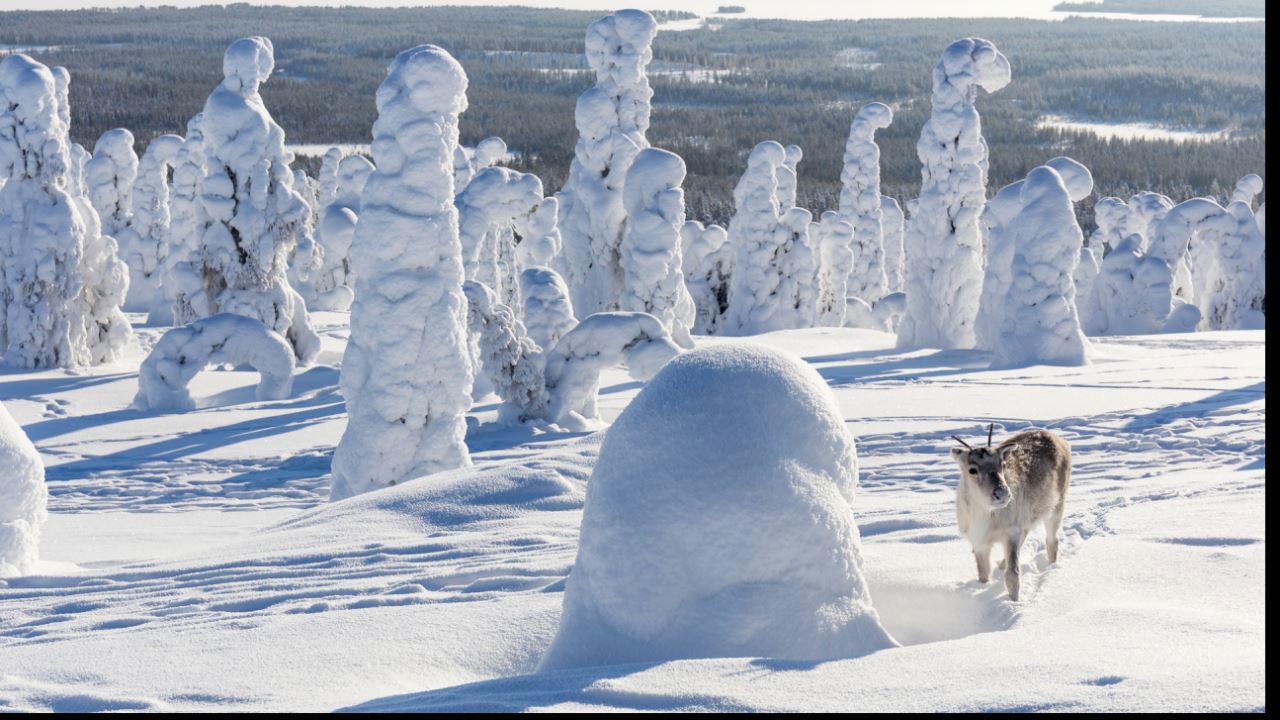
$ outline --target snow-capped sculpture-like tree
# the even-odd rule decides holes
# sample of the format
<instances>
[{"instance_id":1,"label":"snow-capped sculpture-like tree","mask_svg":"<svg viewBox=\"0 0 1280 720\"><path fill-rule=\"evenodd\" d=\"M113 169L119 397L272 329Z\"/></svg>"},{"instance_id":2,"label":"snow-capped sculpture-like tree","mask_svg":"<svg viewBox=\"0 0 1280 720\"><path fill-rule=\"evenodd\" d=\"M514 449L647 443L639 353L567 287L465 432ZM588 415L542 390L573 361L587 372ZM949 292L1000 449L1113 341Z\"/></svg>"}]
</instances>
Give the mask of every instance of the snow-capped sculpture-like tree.
<instances>
[{"instance_id":1,"label":"snow-capped sculpture-like tree","mask_svg":"<svg viewBox=\"0 0 1280 720\"><path fill-rule=\"evenodd\" d=\"M1261 177L1256 174L1247 174L1239 179L1229 200L1229 204L1231 203L1240 202L1252 210L1252 205L1257 196L1261 193L1264 187L1264 183Z\"/></svg>"},{"instance_id":2,"label":"snow-capped sculpture-like tree","mask_svg":"<svg viewBox=\"0 0 1280 720\"><path fill-rule=\"evenodd\" d=\"M228 47L223 60L224 81L209 96L202 113L201 128L206 156L206 174L200 185L200 200L210 223L203 233L201 252L204 286L212 312L230 312L257 319L290 341L300 362L309 363L319 351L319 340L311 326L304 303L287 280L287 259L305 225L309 208L292 186L291 154L284 150L284 131L271 119L259 92L259 85L269 78L274 66L273 47L266 37L250 37L237 40Z\"/></svg>"},{"instance_id":3,"label":"snow-capped sculpture-like tree","mask_svg":"<svg viewBox=\"0 0 1280 720\"><path fill-rule=\"evenodd\" d=\"M1083 235L1076 221L1073 202L1092 191L1092 177L1088 178L1086 191L1083 180L1070 182L1052 166L1046 165L1031 170L1020 188L1020 210L1007 231L1012 253L1010 266L1012 279L996 319L1000 322L998 339L992 348L992 367L1011 367L1031 364L1082 365L1088 363L1088 344L1082 331L1076 308L1073 275L1083 243Z\"/></svg>"},{"instance_id":4,"label":"snow-capped sculpture-like tree","mask_svg":"<svg viewBox=\"0 0 1280 720\"><path fill-rule=\"evenodd\" d=\"M1097 335L1126 335L1192 331L1200 321L1201 313L1195 305L1184 302L1174 296L1174 269L1163 259L1142 252L1143 237L1134 232L1115 247L1104 259L1094 287Z\"/></svg>"},{"instance_id":5,"label":"snow-capped sculpture-like tree","mask_svg":"<svg viewBox=\"0 0 1280 720\"><path fill-rule=\"evenodd\" d=\"M317 201L319 207L323 208L334 202L337 198L339 187L338 173L340 164L344 157L344 151L338 147L332 147L323 154L317 181L318 186Z\"/></svg>"},{"instance_id":6,"label":"snow-capped sculpture-like tree","mask_svg":"<svg viewBox=\"0 0 1280 720\"><path fill-rule=\"evenodd\" d=\"M47 519L47 492L44 467L38 453L28 437L0 403L0 579L29 573L37 561L41 531ZM0 100L4 97L0 89Z\"/></svg>"},{"instance_id":7,"label":"snow-capped sculpture-like tree","mask_svg":"<svg viewBox=\"0 0 1280 720\"><path fill-rule=\"evenodd\" d=\"M462 255L454 197L452 157L458 142L458 115L466 109L467 78L460 64L445 49L424 44L398 54L377 92L378 118L373 127L373 156L377 168L365 185L352 255L357 277L356 298L352 307L350 339L343 360L341 383L350 421L334 454L332 498L336 500L424 475L471 464L465 440L465 413L470 406L473 369L468 348Z\"/></svg>"},{"instance_id":8,"label":"snow-capped sculpture-like tree","mask_svg":"<svg viewBox=\"0 0 1280 720\"><path fill-rule=\"evenodd\" d=\"M555 346L561 338L577 324L568 289L561 277L552 268L535 266L524 269L520 277L525 325L528 335L545 353Z\"/></svg>"},{"instance_id":9,"label":"snow-capped sculpture-like tree","mask_svg":"<svg viewBox=\"0 0 1280 720\"><path fill-rule=\"evenodd\" d=\"M1168 264L1173 273L1174 279L1171 291L1174 297L1183 303L1194 303L1195 293L1191 254L1193 246L1200 245L1212 247L1223 232L1228 232L1231 223L1226 217L1226 211L1215 201L1209 198L1192 198L1179 204L1168 210L1156 225L1153 235L1149 237L1145 252L1146 256L1162 260Z\"/></svg>"},{"instance_id":10,"label":"snow-capped sculpture-like tree","mask_svg":"<svg viewBox=\"0 0 1280 720\"><path fill-rule=\"evenodd\" d=\"M64 69L53 70L23 54L12 54L0 61L0 177L6 178L0 189L0 346L8 363L22 367L75 367L114 360L132 334L120 308L128 287L127 270L117 257L115 241L102 234L99 219L81 185L73 180L67 126L69 111L61 105L69 79Z\"/></svg>"},{"instance_id":11,"label":"snow-capped sculpture-like tree","mask_svg":"<svg viewBox=\"0 0 1280 720\"><path fill-rule=\"evenodd\" d=\"M478 339L479 357L478 371L483 371L488 377L496 393L503 401L499 414L501 421L520 422L545 417L549 400L544 381L542 351L528 335L523 325L508 306L499 302L495 293L481 282L468 281L463 286L468 304L468 327L471 334Z\"/></svg>"},{"instance_id":12,"label":"snow-capped sculpture-like tree","mask_svg":"<svg viewBox=\"0 0 1280 720\"><path fill-rule=\"evenodd\" d=\"M842 219L838 212L828 211L822 214L820 222L813 225L810 232L818 248L820 257L817 286L817 296L816 325L826 327L843 327L846 323L847 300L850 295L849 278L854 269L855 256L853 249L855 230L850 223Z\"/></svg>"},{"instance_id":13,"label":"snow-capped sculpture-like tree","mask_svg":"<svg viewBox=\"0 0 1280 720\"><path fill-rule=\"evenodd\" d=\"M1093 292L1093 288L1101 269L1100 253L1094 250L1093 246L1085 245L1079 250L1079 262L1073 274L1073 280L1076 290L1075 301L1077 314L1080 319L1081 327L1086 335L1096 334L1096 323L1095 316L1098 311L1095 303L1096 297Z\"/></svg>"},{"instance_id":14,"label":"snow-capped sculpture-like tree","mask_svg":"<svg viewBox=\"0 0 1280 720\"><path fill-rule=\"evenodd\" d=\"M166 308L161 288L163 263L169 249L171 216L169 182L169 172L184 141L179 135L161 135L151 141L138 164L131 195L131 212L126 225L116 236L120 255L128 266L130 280L125 309L137 312L158 312L156 322L168 322L172 308Z\"/></svg>"},{"instance_id":15,"label":"snow-capped sculpture-like tree","mask_svg":"<svg viewBox=\"0 0 1280 720\"><path fill-rule=\"evenodd\" d=\"M1065 225L1060 232L1069 232L1065 218L1058 214L1052 200L1038 200L1041 209L1025 217L1021 215L1027 202L1048 192L1047 188L1031 193L1024 192L1026 180L1019 180L1001 189L986 206L982 219L985 239L984 277L978 315L975 321L976 347L996 353L1005 344L1004 313L1010 303L1015 281L1015 255L1029 250L1018 247L1017 242L1050 242L1057 238L1044 223L1057 219ZM1093 180L1089 169L1073 159L1059 156L1044 164L1056 173L1067 191L1071 202L1081 201L1093 191ZM1043 270L1046 292L1055 293L1063 289L1051 286L1055 280L1046 265ZM1069 226L1079 229L1073 214ZM1038 259L1060 259L1050 254ZM1034 230L1020 227L1029 223ZM1082 241L1074 253L1077 257ZM1072 276L1076 266L1072 263Z\"/></svg>"},{"instance_id":16,"label":"snow-capped sculpture-like tree","mask_svg":"<svg viewBox=\"0 0 1280 720\"><path fill-rule=\"evenodd\" d=\"M558 259L562 248L562 240L559 228L559 200L554 197L547 197L542 199L532 213L523 218L522 238L516 248L516 257L521 270L533 267L552 267Z\"/></svg>"},{"instance_id":17,"label":"snow-capped sculpture-like tree","mask_svg":"<svg viewBox=\"0 0 1280 720\"><path fill-rule=\"evenodd\" d=\"M1175 203L1168 197L1159 193L1148 191L1142 191L1131 197L1127 203L1127 209L1120 230L1123 239L1133 234L1138 234L1142 240L1141 250L1145 253L1149 244L1155 236L1156 228Z\"/></svg>"},{"instance_id":18,"label":"snow-capped sculpture-like tree","mask_svg":"<svg viewBox=\"0 0 1280 720\"><path fill-rule=\"evenodd\" d=\"M958 40L947 48L933 71L932 111L916 147L923 166L921 192L906 230L906 311L898 327L899 347L971 348L976 342L974 327L982 288L982 240L980 220L985 204L988 153L975 103L979 87L993 93L1011 81L1010 63L990 41L974 38Z\"/></svg>"},{"instance_id":19,"label":"snow-capped sculpture-like tree","mask_svg":"<svg viewBox=\"0 0 1280 720\"><path fill-rule=\"evenodd\" d=\"M777 190L780 212L784 214L791 208L796 207L797 201L798 177L798 166L803 157L803 150L797 145L792 144L785 147L785 156L783 162L776 170L778 186Z\"/></svg>"},{"instance_id":20,"label":"snow-capped sculpture-like tree","mask_svg":"<svg viewBox=\"0 0 1280 720\"><path fill-rule=\"evenodd\" d=\"M735 252L734 269L731 279L728 310L724 320L723 332L732 335L751 335L789 327L789 311L781 300L782 278L778 263L785 237L779 232L780 218L777 188L777 170L785 158L785 150L776 141L766 141L756 145L748 159L748 164L734 191L736 210L728 229L728 242Z\"/></svg>"},{"instance_id":21,"label":"snow-capped sculpture-like tree","mask_svg":"<svg viewBox=\"0 0 1280 720\"><path fill-rule=\"evenodd\" d=\"M639 153L628 170L623 196L628 222L620 250L624 281L620 305L624 311L649 313L660 320L677 343L685 348L693 348L691 332L696 313L694 302L684 282L680 229L684 223L685 209L682 185L686 172L685 163L678 155L658 148L647 148Z\"/></svg>"},{"instance_id":22,"label":"snow-capped sculpture-like tree","mask_svg":"<svg viewBox=\"0 0 1280 720\"><path fill-rule=\"evenodd\" d=\"M454 176L456 193L461 193L480 171L493 166L506 158L508 152L506 142L499 137L489 137L481 141L474 149L465 147L460 145L454 152Z\"/></svg>"},{"instance_id":23,"label":"snow-capped sculpture-like tree","mask_svg":"<svg viewBox=\"0 0 1280 720\"><path fill-rule=\"evenodd\" d=\"M566 333L545 356L544 381L550 398L548 418L557 424L572 430L584 430L598 426L600 420L597 408L597 396L600 371L622 362L626 364L629 374L636 380L648 380L669 360L681 352L661 322L651 314L631 312L606 312L588 316Z\"/></svg>"},{"instance_id":24,"label":"snow-capped sculpture-like tree","mask_svg":"<svg viewBox=\"0 0 1280 720\"><path fill-rule=\"evenodd\" d=\"M881 195L882 225L884 244L884 258L887 286L890 292L898 292L903 289L904 275L904 242L905 216L902 208L896 199Z\"/></svg>"},{"instance_id":25,"label":"snow-capped sculpture-like tree","mask_svg":"<svg viewBox=\"0 0 1280 720\"><path fill-rule=\"evenodd\" d=\"M893 118L892 110L882 103L874 102L863 105L852 122L845 149L841 178L842 188L839 201L839 217L853 227L851 274L848 281L848 294L873 304L888 291L888 278L885 269L883 214L880 190L880 150L875 141L875 131L890 126Z\"/></svg>"},{"instance_id":26,"label":"snow-capped sculpture-like tree","mask_svg":"<svg viewBox=\"0 0 1280 720\"><path fill-rule=\"evenodd\" d=\"M808 210L793 206L781 216L778 232L781 237L781 252L778 258L778 266L781 272L782 318L787 328L811 328L815 324L818 298L817 280L819 253L810 236L810 228L813 224L812 214Z\"/></svg>"},{"instance_id":27,"label":"snow-capped sculpture-like tree","mask_svg":"<svg viewBox=\"0 0 1280 720\"><path fill-rule=\"evenodd\" d=\"M681 227L682 260L686 286L695 303L696 313L693 331L700 334L713 335L719 331L728 308L729 286L734 260L733 248L728 242L728 233L722 226L714 224L706 226L697 221L688 221Z\"/></svg>"},{"instance_id":28,"label":"snow-capped sculpture-like tree","mask_svg":"<svg viewBox=\"0 0 1280 720\"><path fill-rule=\"evenodd\" d=\"M1255 215L1246 200L1240 199L1230 203L1219 221L1220 227L1211 245L1196 255L1196 305L1203 311L1201 330L1265 329L1265 317L1261 311L1265 290L1265 240Z\"/></svg>"},{"instance_id":29,"label":"snow-capped sculpture-like tree","mask_svg":"<svg viewBox=\"0 0 1280 720\"><path fill-rule=\"evenodd\" d=\"M579 136L566 185L559 196L564 258L559 267L570 287L575 307L581 314L616 309L624 285L619 253L625 229L626 217L622 202L622 186L628 170L637 153L649 145L645 135L649 126L652 91L644 70L652 58L651 44L658 28L651 14L638 10L622 10L592 23L586 34L586 57L597 78L596 84L579 98L574 115Z\"/></svg>"},{"instance_id":30,"label":"snow-capped sculpture-like tree","mask_svg":"<svg viewBox=\"0 0 1280 720\"><path fill-rule=\"evenodd\" d=\"M139 159L134 150L134 136L128 129L116 128L103 133L95 144L92 157L85 164L85 180L91 201L100 218L103 232L118 239L128 225L132 209L132 189L138 173Z\"/></svg>"},{"instance_id":31,"label":"snow-capped sculpture-like tree","mask_svg":"<svg viewBox=\"0 0 1280 720\"><path fill-rule=\"evenodd\" d=\"M518 312L520 300L518 281L519 269L516 254L516 231L527 227L527 218L535 212L543 200L541 180L537 176L500 167L490 167L478 172L464 190L457 194L455 202L459 215L459 228L466 278L483 283L495 292L500 302Z\"/></svg>"},{"instance_id":32,"label":"snow-capped sculpture-like tree","mask_svg":"<svg viewBox=\"0 0 1280 720\"><path fill-rule=\"evenodd\" d=\"M1096 202L1094 208L1094 217L1097 228L1090 236L1090 246L1096 249L1101 257L1108 253L1127 237L1124 231L1128 223L1127 218L1129 211L1129 205L1119 197L1103 197Z\"/></svg>"},{"instance_id":33,"label":"snow-capped sculpture-like tree","mask_svg":"<svg viewBox=\"0 0 1280 720\"><path fill-rule=\"evenodd\" d=\"M186 136L174 159L171 188L171 214L168 252L164 259L161 286L165 299L171 308L169 321L175 325L186 325L199 318L213 314L210 303L210 293L206 291L203 271L202 248L203 236L210 223L200 199L200 186L205 174L206 161L203 135L201 131L202 115L198 114L188 122Z\"/></svg>"},{"instance_id":34,"label":"snow-capped sculpture-like tree","mask_svg":"<svg viewBox=\"0 0 1280 720\"><path fill-rule=\"evenodd\" d=\"M197 406L188 389L189 382L209 364L220 363L249 366L260 373L255 395L258 400L276 400L288 398L291 393L295 360L292 348L283 338L255 319L224 312L171 330L163 335L140 366L138 391L132 405L137 410L179 412L193 409Z\"/></svg>"},{"instance_id":35,"label":"snow-capped sculpture-like tree","mask_svg":"<svg viewBox=\"0 0 1280 720\"><path fill-rule=\"evenodd\" d=\"M360 155L350 155L341 159L337 169L334 200L325 207L317 227L317 240L323 249L323 263L317 275L314 287L316 295L315 307L322 310L349 311L354 295L354 274L351 261L351 251L363 190L374 169L373 164Z\"/></svg>"},{"instance_id":36,"label":"snow-capped sculpture-like tree","mask_svg":"<svg viewBox=\"0 0 1280 720\"><path fill-rule=\"evenodd\" d=\"M872 607L853 508L858 479L856 446L831 392L815 370L797 358L769 348L737 343L695 350L668 363L617 418L605 438L587 490L578 554L567 584L558 631L539 667L539 671L713 657L762 657L810 661L856 657L896 646Z\"/></svg>"}]
</instances>

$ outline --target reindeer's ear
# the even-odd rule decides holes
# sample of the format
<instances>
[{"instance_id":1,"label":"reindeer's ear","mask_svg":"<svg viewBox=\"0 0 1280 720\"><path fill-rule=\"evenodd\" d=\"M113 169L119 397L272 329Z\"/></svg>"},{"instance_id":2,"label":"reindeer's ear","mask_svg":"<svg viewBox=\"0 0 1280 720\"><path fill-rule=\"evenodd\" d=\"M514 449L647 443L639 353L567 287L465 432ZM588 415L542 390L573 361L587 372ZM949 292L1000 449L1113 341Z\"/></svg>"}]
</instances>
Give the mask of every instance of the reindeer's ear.
<instances>
[{"instance_id":1,"label":"reindeer's ear","mask_svg":"<svg viewBox=\"0 0 1280 720\"><path fill-rule=\"evenodd\" d=\"M1002 462L1007 462L1018 450L1018 446L1013 444L1000 447L999 450L1000 458Z\"/></svg>"},{"instance_id":2,"label":"reindeer's ear","mask_svg":"<svg viewBox=\"0 0 1280 720\"><path fill-rule=\"evenodd\" d=\"M968 452L963 448L957 447L952 447L951 450L951 455L953 459L957 460L961 460Z\"/></svg>"}]
</instances>

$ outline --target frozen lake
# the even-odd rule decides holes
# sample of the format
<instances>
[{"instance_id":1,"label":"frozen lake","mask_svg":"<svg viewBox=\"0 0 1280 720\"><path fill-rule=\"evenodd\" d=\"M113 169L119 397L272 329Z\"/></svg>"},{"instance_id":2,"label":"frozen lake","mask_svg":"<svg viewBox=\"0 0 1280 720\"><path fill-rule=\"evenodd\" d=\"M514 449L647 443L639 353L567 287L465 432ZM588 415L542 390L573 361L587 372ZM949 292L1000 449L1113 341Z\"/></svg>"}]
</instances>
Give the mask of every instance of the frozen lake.
<instances>
[{"instance_id":1,"label":"frozen lake","mask_svg":"<svg viewBox=\"0 0 1280 720\"><path fill-rule=\"evenodd\" d=\"M1088 133L1104 139L1137 140L1165 140L1177 142L1210 142L1221 141L1227 138L1228 131L1208 131L1170 128L1152 123L1114 123L1079 120L1056 115L1045 115L1038 121L1037 127L1044 129L1054 129L1069 132Z\"/></svg>"}]
</instances>

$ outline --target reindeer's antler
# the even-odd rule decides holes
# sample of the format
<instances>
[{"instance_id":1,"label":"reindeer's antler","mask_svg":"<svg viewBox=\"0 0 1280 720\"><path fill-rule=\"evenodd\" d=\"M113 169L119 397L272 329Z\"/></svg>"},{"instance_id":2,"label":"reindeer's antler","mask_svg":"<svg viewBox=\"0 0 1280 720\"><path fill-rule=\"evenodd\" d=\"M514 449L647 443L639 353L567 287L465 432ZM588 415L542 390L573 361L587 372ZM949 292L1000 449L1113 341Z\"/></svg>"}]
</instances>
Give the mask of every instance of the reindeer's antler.
<instances>
[{"instance_id":1,"label":"reindeer's antler","mask_svg":"<svg viewBox=\"0 0 1280 720\"><path fill-rule=\"evenodd\" d=\"M967 442L957 436L953 435L951 437L958 442L963 445L970 450L974 449Z\"/></svg>"},{"instance_id":2,"label":"reindeer's antler","mask_svg":"<svg viewBox=\"0 0 1280 720\"><path fill-rule=\"evenodd\" d=\"M992 443L992 438L994 426L994 422L989 425L987 447L990 448Z\"/></svg>"}]
</instances>

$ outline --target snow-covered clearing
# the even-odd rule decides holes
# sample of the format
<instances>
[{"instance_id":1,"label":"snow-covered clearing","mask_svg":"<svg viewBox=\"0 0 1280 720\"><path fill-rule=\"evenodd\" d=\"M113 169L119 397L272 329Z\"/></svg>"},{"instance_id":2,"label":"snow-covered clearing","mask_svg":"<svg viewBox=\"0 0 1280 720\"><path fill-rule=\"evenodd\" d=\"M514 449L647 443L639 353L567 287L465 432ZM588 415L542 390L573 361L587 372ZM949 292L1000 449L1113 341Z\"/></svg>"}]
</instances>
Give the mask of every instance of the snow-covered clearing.
<instances>
[{"instance_id":1,"label":"snow-covered clearing","mask_svg":"<svg viewBox=\"0 0 1280 720\"><path fill-rule=\"evenodd\" d=\"M119 362L81 372L0 370L0 399L38 448L47 466L50 514L34 574L0 581L0 707L11 710L516 710L520 709L749 710L1260 710L1265 708L1265 333L1252 331L1092 339L1092 366L989 371L990 355L976 351L895 350L892 334L833 328L783 331L752 338L697 339L698 346L756 341L800 355L830 384L857 444L862 484L853 497L872 600L885 626L903 646L849 660L802 662L755 658L678 661L533 673L558 627L565 579L574 561L583 497L602 436L500 426L493 395L469 411L467 442L475 465L329 504L329 461L346 422L337 373L348 331L346 314L317 312L312 317L324 345L317 365L299 370L288 400L255 402L256 371L204 371L189 385L198 409L178 415L131 411L140 360L162 332L132 315L139 342ZM1072 443L1075 461L1060 562L1047 569L1038 530L1025 548L1021 603L1009 603L1001 583L978 586L969 546L955 531L951 433L976 442L989 421L999 437L1032 424L1053 428ZM600 416L611 423L642 386L619 367L601 376Z\"/></svg>"},{"instance_id":2,"label":"snow-covered clearing","mask_svg":"<svg viewBox=\"0 0 1280 720\"><path fill-rule=\"evenodd\" d=\"M1216 131L1173 128L1154 123L1131 122L1127 123L1080 120L1057 115L1044 115L1037 123L1038 128L1074 133L1089 134L1105 140L1120 140L1124 141L1139 140L1163 140L1180 143L1187 142L1220 142L1228 139L1229 131L1224 130Z\"/></svg>"}]
</instances>

